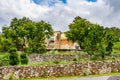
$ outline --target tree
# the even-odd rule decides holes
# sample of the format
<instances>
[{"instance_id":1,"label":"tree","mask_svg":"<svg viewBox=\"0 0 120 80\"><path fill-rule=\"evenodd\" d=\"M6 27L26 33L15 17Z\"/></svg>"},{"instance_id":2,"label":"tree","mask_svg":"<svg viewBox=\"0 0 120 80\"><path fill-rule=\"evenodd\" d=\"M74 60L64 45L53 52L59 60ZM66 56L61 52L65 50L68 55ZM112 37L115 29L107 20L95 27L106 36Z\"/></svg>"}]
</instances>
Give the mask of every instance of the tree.
<instances>
[{"instance_id":1,"label":"tree","mask_svg":"<svg viewBox=\"0 0 120 80\"><path fill-rule=\"evenodd\" d=\"M94 56L101 56L104 60L105 55L107 55L111 53L113 44L113 37L108 33L107 33L103 27L97 24L93 24L85 19L82 18L78 16L79 17L77 17L72 21L74 22L69 25L69 31L67 31L66 35L68 39L74 42L77 42L81 48L85 50L89 55Z\"/></svg>"},{"instance_id":2,"label":"tree","mask_svg":"<svg viewBox=\"0 0 120 80\"><path fill-rule=\"evenodd\" d=\"M11 24L10 22L10 26L4 26L2 30L3 31L3 35L7 38L13 39L12 40L12 41L15 47L19 50L23 50L24 47L26 43L25 39L26 41L26 36L28 31L25 29L27 25L28 26L32 26L28 24L32 23L32 21L25 17L21 18L23 19L18 19L16 18L12 19Z\"/></svg>"},{"instance_id":3,"label":"tree","mask_svg":"<svg viewBox=\"0 0 120 80\"><path fill-rule=\"evenodd\" d=\"M52 34L53 36L53 29L52 29L50 24L46 23L43 21L39 22L35 22L34 25L35 23L35 28L34 29L30 29L30 31L28 35L27 36L28 41L29 45L29 50L35 53L44 53L45 51L46 46L44 45L46 44L45 41L46 38L51 36ZM28 28L30 28L29 26ZM33 28L32 26L31 28ZM32 30L34 31L31 31Z\"/></svg>"},{"instance_id":4,"label":"tree","mask_svg":"<svg viewBox=\"0 0 120 80\"><path fill-rule=\"evenodd\" d=\"M13 45L12 44L12 40L9 38L6 39L1 33L0 35L0 52L5 52L9 50Z\"/></svg>"},{"instance_id":5,"label":"tree","mask_svg":"<svg viewBox=\"0 0 120 80\"><path fill-rule=\"evenodd\" d=\"M12 20L10 26L4 26L2 30L4 31L2 31L3 37L4 35L6 39L11 39L14 46L15 47L19 50L25 51L28 50L33 53L42 53L44 52L46 47L45 46L45 38L48 37L53 34L53 30L50 24L43 21L38 22L34 22L28 18L24 17L20 19L15 18L13 19Z\"/></svg>"},{"instance_id":6,"label":"tree","mask_svg":"<svg viewBox=\"0 0 120 80\"><path fill-rule=\"evenodd\" d=\"M116 27L112 27L110 28L106 27L105 29L107 33L111 34L111 36L112 34L114 39L117 43L119 41L120 35L120 29Z\"/></svg>"}]
</instances>

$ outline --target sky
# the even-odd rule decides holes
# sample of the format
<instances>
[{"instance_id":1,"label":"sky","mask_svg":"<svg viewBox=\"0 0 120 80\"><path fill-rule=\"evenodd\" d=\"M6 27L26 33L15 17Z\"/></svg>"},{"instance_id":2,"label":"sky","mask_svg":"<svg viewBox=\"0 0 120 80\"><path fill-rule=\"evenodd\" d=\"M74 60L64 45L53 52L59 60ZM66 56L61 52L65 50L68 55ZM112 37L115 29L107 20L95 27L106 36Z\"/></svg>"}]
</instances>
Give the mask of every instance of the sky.
<instances>
[{"instance_id":1,"label":"sky","mask_svg":"<svg viewBox=\"0 0 120 80\"><path fill-rule=\"evenodd\" d=\"M77 16L79 16L88 20L93 23L98 24L105 27L120 27L120 8L119 10L120 4L120 0L1 0L0 3L0 31L1 31L3 26L6 25L8 25L9 27L11 20L15 17L19 18L26 17L27 17L34 21L39 21L43 20L46 22L51 24L55 32L56 31L65 31L69 30L68 24L72 23L73 19Z\"/></svg>"}]
</instances>

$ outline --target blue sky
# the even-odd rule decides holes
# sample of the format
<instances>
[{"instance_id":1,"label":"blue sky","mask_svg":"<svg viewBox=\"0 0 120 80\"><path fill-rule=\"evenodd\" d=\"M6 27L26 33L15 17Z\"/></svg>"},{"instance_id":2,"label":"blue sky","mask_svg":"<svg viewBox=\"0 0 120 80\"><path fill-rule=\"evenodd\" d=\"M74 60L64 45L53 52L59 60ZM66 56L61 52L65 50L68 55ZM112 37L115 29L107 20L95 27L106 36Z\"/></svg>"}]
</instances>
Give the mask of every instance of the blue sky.
<instances>
[{"instance_id":1,"label":"blue sky","mask_svg":"<svg viewBox=\"0 0 120 80\"><path fill-rule=\"evenodd\" d=\"M120 8L119 10L120 4L120 0L1 0L0 3L0 31L1 31L3 26L5 25L9 25L11 21L14 17L20 18L24 17L24 16L29 18L34 21L39 21L43 20L46 22L50 23L55 31L61 30L62 31L67 31L69 27L68 26L73 20L76 16L79 16L88 20L93 23L95 23L99 24L103 26L111 27L115 26L116 27L120 27Z\"/></svg>"},{"instance_id":2,"label":"blue sky","mask_svg":"<svg viewBox=\"0 0 120 80\"><path fill-rule=\"evenodd\" d=\"M37 4L38 4L43 0L32 0Z\"/></svg>"},{"instance_id":3,"label":"blue sky","mask_svg":"<svg viewBox=\"0 0 120 80\"><path fill-rule=\"evenodd\" d=\"M33 0L36 4L40 4L46 2L48 2L49 6L53 6L56 2L57 4L57 1L60 1L65 4L67 3L67 0L45 0L47 1L43 0Z\"/></svg>"},{"instance_id":4,"label":"blue sky","mask_svg":"<svg viewBox=\"0 0 120 80\"><path fill-rule=\"evenodd\" d=\"M39 3L46 1L44 0L33 0L36 4L41 4ZM52 4L53 4L53 5L57 2L54 0L53 0L49 3ZM59 0L58 1L62 1L65 5L67 2L67 0ZM98 0L86 0L89 2L96 2Z\"/></svg>"},{"instance_id":5,"label":"blue sky","mask_svg":"<svg viewBox=\"0 0 120 80\"><path fill-rule=\"evenodd\" d=\"M86 0L89 2L96 2L98 0Z\"/></svg>"},{"instance_id":6,"label":"blue sky","mask_svg":"<svg viewBox=\"0 0 120 80\"><path fill-rule=\"evenodd\" d=\"M56 1L61 1L62 3L67 4L67 0L45 0L48 1L48 5L51 6L52 6L56 3L58 2ZM33 0L36 4L40 4L46 1L44 0ZM98 0L87 0L85 1L92 2L96 2ZM42 5L44 5L43 3Z\"/></svg>"},{"instance_id":7,"label":"blue sky","mask_svg":"<svg viewBox=\"0 0 120 80\"><path fill-rule=\"evenodd\" d=\"M34 2L38 4L43 1L45 0L33 0ZM86 1L96 2L98 0L88 0ZM67 0L59 0L62 1L63 3L67 3Z\"/></svg>"}]
</instances>

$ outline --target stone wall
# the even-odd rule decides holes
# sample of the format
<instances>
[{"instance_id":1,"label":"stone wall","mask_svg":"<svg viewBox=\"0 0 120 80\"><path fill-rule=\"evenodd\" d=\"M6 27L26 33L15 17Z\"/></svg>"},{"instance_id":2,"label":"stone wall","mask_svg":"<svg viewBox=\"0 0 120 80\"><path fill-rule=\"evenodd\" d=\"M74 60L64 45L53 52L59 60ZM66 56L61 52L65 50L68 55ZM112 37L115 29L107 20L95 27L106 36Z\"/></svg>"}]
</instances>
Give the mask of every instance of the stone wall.
<instances>
[{"instance_id":1,"label":"stone wall","mask_svg":"<svg viewBox=\"0 0 120 80\"><path fill-rule=\"evenodd\" d=\"M62 55L58 54L51 54L47 55L37 54L30 54L28 55L29 61L29 63L38 62L43 62L56 61L73 61L73 59L79 59L77 60L82 59L83 59L83 58L87 60L90 58L89 55L85 55L75 54L60 54Z\"/></svg>"},{"instance_id":2,"label":"stone wall","mask_svg":"<svg viewBox=\"0 0 120 80\"><path fill-rule=\"evenodd\" d=\"M14 78L33 78L44 77L51 76L49 77L56 76L77 76L89 74L100 74L107 73L116 72L120 72L120 61L106 61L102 62L103 61L99 62L87 62L75 63L67 65L62 65L46 66L10 66L0 67L0 79L8 79L11 74L15 75L14 76Z\"/></svg>"},{"instance_id":3,"label":"stone wall","mask_svg":"<svg viewBox=\"0 0 120 80\"><path fill-rule=\"evenodd\" d=\"M90 58L90 56L88 55L74 54L50 54L48 55L44 54L46 55L40 54L30 54L28 55L29 61L29 63L38 62L43 62L56 61L73 61L73 59L74 59L81 60L79 59L89 60ZM111 56L106 56L109 57L120 58L120 55L109 55Z\"/></svg>"}]
</instances>

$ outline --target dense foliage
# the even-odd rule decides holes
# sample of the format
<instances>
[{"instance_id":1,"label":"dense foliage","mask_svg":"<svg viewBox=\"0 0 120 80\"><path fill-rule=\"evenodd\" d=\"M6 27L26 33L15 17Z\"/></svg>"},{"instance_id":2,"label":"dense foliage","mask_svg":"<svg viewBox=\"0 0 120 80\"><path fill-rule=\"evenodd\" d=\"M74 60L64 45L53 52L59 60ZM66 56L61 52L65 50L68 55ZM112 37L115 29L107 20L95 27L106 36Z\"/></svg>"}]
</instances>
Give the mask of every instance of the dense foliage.
<instances>
[{"instance_id":1,"label":"dense foliage","mask_svg":"<svg viewBox=\"0 0 120 80\"><path fill-rule=\"evenodd\" d=\"M28 59L26 53L23 52L23 54L22 52L20 56L21 64L28 64Z\"/></svg>"},{"instance_id":2,"label":"dense foliage","mask_svg":"<svg viewBox=\"0 0 120 80\"><path fill-rule=\"evenodd\" d=\"M110 28L106 27L105 30L107 33L112 34L112 35L114 38L114 40L118 42L120 37L120 29L116 27L112 27Z\"/></svg>"},{"instance_id":3,"label":"dense foliage","mask_svg":"<svg viewBox=\"0 0 120 80\"><path fill-rule=\"evenodd\" d=\"M8 66L9 64L9 55L6 53L4 54L0 53L4 56L0 56L0 66ZM5 55L6 54L8 55Z\"/></svg>"},{"instance_id":4,"label":"dense foliage","mask_svg":"<svg viewBox=\"0 0 120 80\"><path fill-rule=\"evenodd\" d=\"M0 52L7 52L10 48L11 47L13 46L12 41L11 39L6 39L1 33L0 35Z\"/></svg>"},{"instance_id":5,"label":"dense foliage","mask_svg":"<svg viewBox=\"0 0 120 80\"><path fill-rule=\"evenodd\" d=\"M2 33L0 33L0 52L4 53L9 51L10 55L4 56L5 57L0 57L0 66L7 65L18 65L20 62L21 60L21 64L26 64L28 63L28 59L25 52L30 53L44 53L46 50L46 44L45 39L51 37L49 36L53 35L53 30L50 24L43 21L37 22L35 22L29 19L29 18L24 17L20 19L16 18L12 19L12 20L9 26L4 26L2 29ZM79 44L80 48L82 49L90 55L92 60L96 60L99 56L100 57L103 59L104 59L106 55L110 55L113 49L113 46L114 44L118 44L119 43L120 37L120 29L115 27L110 28L106 27L106 28L97 24L94 24L78 16L73 21L69 26L69 31L66 32L66 35L68 39ZM19 56L17 52L17 50L24 52ZM115 46L114 49L119 49L119 46ZM76 61L76 59L72 60L75 61ZM114 43L114 42L118 42L118 43ZM54 62L57 63L59 62ZM14 47L16 48L13 48Z\"/></svg>"},{"instance_id":6,"label":"dense foliage","mask_svg":"<svg viewBox=\"0 0 120 80\"><path fill-rule=\"evenodd\" d=\"M9 47L12 46L16 47L18 50L27 51L33 53L41 53L45 52L45 38L48 37L53 34L53 30L50 24L47 23L43 21L38 22L34 22L29 19L30 18L23 17L22 19L18 19L16 18L12 19L10 26L4 26L2 30L2 34L5 38L5 41L9 40L8 41L6 45L5 43L4 45ZM5 50L9 48L5 48L4 50ZM4 41L4 40L0 40L3 41ZM8 43L13 43L11 44Z\"/></svg>"},{"instance_id":7,"label":"dense foliage","mask_svg":"<svg viewBox=\"0 0 120 80\"><path fill-rule=\"evenodd\" d=\"M69 25L69 32L68 30L66 34L68 39L74 42L77 42L81 48L85 50L89 55L99 57L97 56L101 56L104 60L105 55L107 55L111 54L113 45L114 40L115 41L112 34L109 33L109 30L108 32L101 26L97 24L93 24L85 19L82 18L78 16L79 17L77 17L72 21L74 22Z\"/></svg>"},{"instance_id":8,"label":"dense foliage","mask_svg":"<svg viewBox=\"0 0 120 80\"><path fill-rule=\"evenodd\" d=\"M17 54L17 49L15 48L11 48L9 51L10 55L9 56L9 64L12 65L18 65L20 63L20 59L18 53Z\"/></svg>"}]
</instances>

